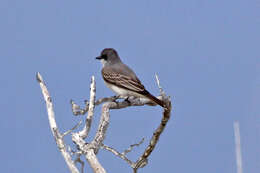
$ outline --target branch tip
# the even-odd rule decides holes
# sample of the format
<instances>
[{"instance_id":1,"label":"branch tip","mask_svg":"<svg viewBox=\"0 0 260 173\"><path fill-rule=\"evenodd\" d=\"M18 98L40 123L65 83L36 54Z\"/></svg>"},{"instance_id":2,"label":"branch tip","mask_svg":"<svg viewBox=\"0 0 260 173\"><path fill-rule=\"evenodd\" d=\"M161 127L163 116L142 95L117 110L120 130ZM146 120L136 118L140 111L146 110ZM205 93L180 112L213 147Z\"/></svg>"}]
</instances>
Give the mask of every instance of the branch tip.
<instances>
[{"instance_id":1,"label":"branch tip","mask_svg":"<svg viewBox=\"0 0 260 173\"><path fill-rule=\"evenodd\" d=\"M43 79L39 72L37 72L36 75L36 79L39 83L43 82Z\"/></svg>"},{"instance_id":2,"label":"branch tip","mask_svg":"<svg viewBox=\"0 0 260 173\"><path fill-rule=\"evenodd\" d=\"M91 77L91 83L94 82L95 82L95 78L93 74Z\"/></svg>"}]
</instances>

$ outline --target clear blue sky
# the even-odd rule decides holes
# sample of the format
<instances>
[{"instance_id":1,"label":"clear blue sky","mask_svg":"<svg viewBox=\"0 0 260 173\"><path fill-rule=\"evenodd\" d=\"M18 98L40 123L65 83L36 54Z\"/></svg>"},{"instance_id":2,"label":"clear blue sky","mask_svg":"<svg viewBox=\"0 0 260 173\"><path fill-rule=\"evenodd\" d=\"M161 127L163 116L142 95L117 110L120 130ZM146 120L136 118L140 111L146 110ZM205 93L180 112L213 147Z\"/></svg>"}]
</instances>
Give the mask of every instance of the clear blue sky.
<instances>
[{"instance_id":1,"label":"clear blue sky","mask_svg":"<svg viewBox=\"0 0 260 173\"><path fill-rule=\"evenodd\" d=\"M69 129L84 117L72 117L69 101L71 98L81 105L89 96L89 85L91 74L97 78L97 98L114 94L104 86L100 73L101 65L94 59L104 47L112 47L116 49L124 62L134 69L148 90L155 95L159 93L154 77L154 73L158 73L165 91L172 96L174 108L171 119L155 150L151 156L148 166L139 171L144 173L168 172L235 173L236 169L233 126L235 119L240 122L243 163L244 173L257 173L260 169L260 58L260 2L256 0L242 1L244 0L216 1L194 0L136 1L91 1L83 0L72 1L14 0L0 0L0 45L1 119L0 123L1 137L0 151L1 155L1 172L35 172L40 173L51 172L60 173L69 172L61 155L58 151L50 131L44 103L39 86L35 79L35 73L39 71L43 76L53 97L57 122L62 131ZM161 119L161 108L145 106L111 111L111 121L105 143L121 151L146 136L146 143ZM98 157L108 172L132 172L127 164L106 151L100 151ZM136 158L144 147L140 147L130 154L130 158ZM96 109L95 125L99 120L100 105ZM69 135L65 141L71 141ZM92 130L92 136L96 129Z\"/></svg>"}]
</instances>

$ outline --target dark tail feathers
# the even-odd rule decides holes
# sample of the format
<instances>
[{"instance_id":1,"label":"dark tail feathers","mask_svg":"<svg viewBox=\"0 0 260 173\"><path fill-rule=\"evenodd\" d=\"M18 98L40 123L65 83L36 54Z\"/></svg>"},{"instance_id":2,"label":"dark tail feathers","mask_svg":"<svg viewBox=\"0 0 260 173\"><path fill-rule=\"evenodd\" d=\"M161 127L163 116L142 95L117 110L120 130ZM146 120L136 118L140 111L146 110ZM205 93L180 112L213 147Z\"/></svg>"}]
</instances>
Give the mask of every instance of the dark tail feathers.
<instances>
[{"instance_id":1,"label":"dark tail feathers","mask_svg":"<svg viewBox=\"0 0 260 173\"><path fill-rule=\"evenodd\" d=\"M165 108L165 105L163 101L161 100L160 100L154 96L149 93L148 94L144 95L152 101L164 108Z\"/></svg>"}]
</instances>

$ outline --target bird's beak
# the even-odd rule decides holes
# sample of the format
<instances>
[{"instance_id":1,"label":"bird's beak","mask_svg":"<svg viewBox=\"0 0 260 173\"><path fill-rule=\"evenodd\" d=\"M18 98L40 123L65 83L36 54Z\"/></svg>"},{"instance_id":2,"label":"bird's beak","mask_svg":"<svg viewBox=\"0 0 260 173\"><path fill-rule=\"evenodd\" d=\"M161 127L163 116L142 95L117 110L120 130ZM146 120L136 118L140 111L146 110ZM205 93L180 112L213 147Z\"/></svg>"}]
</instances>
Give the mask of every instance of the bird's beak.
<instances>
[{"instance_id":1,"label":"bird's beak","mask_svg":"<svg viewBox=\"0 0 260 173\"><path fill-rule=\"evenodd\" d=\"M95 58L98 60L101 60L102 58L103 57L99 56Z\"/></svg>"}]
</instances>

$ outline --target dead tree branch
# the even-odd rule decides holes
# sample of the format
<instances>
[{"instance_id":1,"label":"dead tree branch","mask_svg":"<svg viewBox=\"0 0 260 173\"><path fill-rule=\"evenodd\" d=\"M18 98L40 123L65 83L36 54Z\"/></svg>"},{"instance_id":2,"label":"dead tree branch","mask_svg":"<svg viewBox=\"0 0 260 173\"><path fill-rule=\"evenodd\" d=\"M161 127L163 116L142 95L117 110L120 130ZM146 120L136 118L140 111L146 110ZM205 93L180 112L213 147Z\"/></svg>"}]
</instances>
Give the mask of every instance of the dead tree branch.
<instances>
[{"instance_id":1,"label":"dead tree branch","mask_svg":"<svg viewBox=\"0 0 260 173\"><path fill-rule=\"evenodd\" d=\"M161 86L160 85L159 79L157 74L156 73L156 78L157 84L160 90L160 93L162 97L164 102L165 102L166 106L164 109L163 116L160 124L158 128L154 132L149 144L146 148L144 152L140 158L135 162L135 166L131 168L133 168L133 172L136 173L138 169L144 167L148 162L148 158L154 149L158 141L161 134L166 126L171 114L171 102L170 97L166 97L166 95Z\"/></svg>"},{"instance_id":2,"label":"dead tree branch","mask_svg":"<svg viewBox=\"0 0 260 173\"><path fill-rule=\"evenodd\" d=\"M103 173L107 172L105 170L99 162L96 156L101 144L103 141L105 137L106 129L108 125L106 119L110 119L106 115L102 113L101 119L100 121L99 128L94 139L91 143L86 143L84 140L87 136L90 130L94 113L95 104L96 90L96 88L95 79L93 75L91 79L90 92L90 101L88 105L88 115L86 119L85 125L83 129L77 133L72 134L72 140L83 154L88 162L95 173Z\"/></svg>"},{"instance_id":3,"label":"dead tree branch","mask_svg":"<svg viewBox=\"0 0 260 173\"><path fill-rule=\"evenodd\" d=\"M156 74L156 78L158 86L159 87L161 96L157 97L164 100L163 101L165 102L166 106L164 109L163 116L160 124L158 128L154 132L149 144L146 148L144 152L135 163L134 161L134 163L128 159L125 155L125 152L121 153L110 147L103 145L103 148L111 152L117 156L121 158L131 165L130 166L133 168L134 173L136 173L138 169L144 167L148 162L148 158L154 149L158 141L161 134L166 126L171 114L171 101L169 96L168 98L160 85L160 84L158 76ZM110 102L109 107L109 109L119 109L124 108L130 106L141 106L147 104L147 105L151 105L153 104L149 101L151 100L137 98L139 99L137 99L120 102Z\"/></svg>"},{"instance_id":4,"label":"dead tree branch","mask_svg":"<svg viewBox=\"0 0 260 173\"><path fill-rule=\"evenodd\" d=\"M102 143L102 148L113 153L115 155L126 161L131 167L135 167L134 166L135 163L131 161L131 160L127 158L125 154L119 152L115 149L111 147L107 146L103 144Z\"/></svg>"},{"instance_id":5,"label":"dead tree branch","mask_svg":"<svg viewBox=\"0 0 260 173\"><path fill-rule=\"evenodd\" d=\"M76 104L72 100L71 102L73 115L82 115L88 112L88 114L85 120L85 124L82 130L76 133L72 133L72 141L76 144L78 152L76 150L77 158L73 162L69 153L66 148L63 138L66 135L70 133L80 125L80 123L74 127L63 134L59 133L56 123L51 98L44 83L42 78L38 72L37 75L37 79L40 84L46 103L49 120L51 129L56 141L57 145L63 156L71 172L75 173L79 172L75 165L76 162L80 162L83 167L84 165L80 159L80 155L84 155L86 159L95 173L105 173L106 171L99 162L97 158L97 154L100 148L103 148L111 152L120 158L124 160L132 167L134 172L137 172L138 169L144 167L148 162L148 158L154 149L158 141L160 136L164 129L170 117L171 109L171 102L170 97L166 96L159 82L158 76L156 75L157 84L160 90L160 96L157 97L164 101L166 106L164 109L163 116L161 122L159 126L155 131L148 145L142 155L134 162L127 158L126 154L132 150L134 146L139 146L144 140L136 144L131 145L128 149L121 153L117 151L117 150L103 144L109 124L110 116L110 109L120 109L131 106L139 106L148 105L153 106L157 105L148 99L142 98L138 98L130 97L127 101L123 101L119 102L116 100L121 96L115 96L106 98L102 98L96 101L96 88L95 79L93 75L91 79L90 92L90 101L85 103L85 107L82 109ZM85 141L90 131L94 114L94 110L95 106L99 105L103 103L99 125L95 136L93 140L88 143ZM81 172L83 172L83 168L81 166Z\"/></svg>"},{"instance_id":6,"label":"dead tree branch","mask_svg":"<svg viewBox=\"0 0 260 173\"><path fill-rule=\"evenodd\" d=\"M50 95L45 84L41 75L39 74L41 73L37 73L36 77L38 82L39 82L46 105L48 115L49 123L52 133L56 141L57 146L59 149L67 164L69 168L72 173L79 173L79 172L72 159L69 153L66 149L66 146L63 140L63 138L59 131L56 123L55 116L53 108L52 100Z\"/></svg>"},{"instance_id":7,"label":"dead tree branch","mask_svg":"<svg viewBox=\"0 0 260 173\"><path fill-rule=\"evenodd\" d=\"M159 126L154 132L149 144L146 148L144 152L141 157L137 160L134 167L133 168L134 172L137 172L137 169L140 168L144 167L147 164L149 155L151 154L154 149L156 145L159 140L159 138L164 129L165 128L168 121L170 117L171 107L171 102L168 102L167 104L167 108L164 109L163 117Z\"/></svg>"},{"instance_id":8,"label":"dead tree branch","mask_svg":"<svg viewBox=\"0 0 260 173\"><path fill-rule=\"evenodd\" d=\"M86 138L89 132L91 126L94 113L95 104L96 92L96 88L95 79L93 75L91 79L90 94L90 101L88 105L89 105L88 108L88 115L86 119L85 125L83 130L79 132L80 136L84 139Z\"/></svg>"},{"instance_id":9,"label":"dead tree branch","mask_svg":"<svg viewBox=\"0 0 260 173\"><path fill-rule=\"evenodd\" d=\"M106 173L105 169L102 166L99 162L97 158L95 153L94 152L94 147L91 143L89 144L85 142L79 134L80 133L73 133L72 136L72 140L77 146L77 147L82 153L85 157L88 162L93 170L94 173Z\"/></svg>"},{"instance_id":10,"label":"dead tree branch","mask_svg":"<svg viewBox=\"0 0 260 173\"><path fill-rule=\"evenodd\" d=\"M131 146L122 153L124 155L125 155L133 150L134 147L138 147L139 146L144 142L144 138L142 138L142 140L138 143L130 145Z\"/></svg>"}]
</instances>

